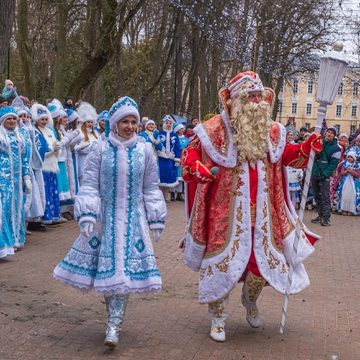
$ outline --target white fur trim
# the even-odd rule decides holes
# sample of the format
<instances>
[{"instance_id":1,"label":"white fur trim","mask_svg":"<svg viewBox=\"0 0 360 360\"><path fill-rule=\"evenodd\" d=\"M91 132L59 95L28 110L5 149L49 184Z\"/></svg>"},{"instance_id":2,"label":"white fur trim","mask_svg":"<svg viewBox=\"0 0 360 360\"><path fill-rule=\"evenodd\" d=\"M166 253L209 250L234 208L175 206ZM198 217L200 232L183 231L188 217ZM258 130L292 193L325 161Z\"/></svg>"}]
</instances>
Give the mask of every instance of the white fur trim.
<instances>
[{"instance_id":1,"label":"white fur trim","mask_svg":"<svg viewBox=\"0 0 360 360\"><path fill-rule=\"evenodd\" d=\"M207 133L206 132L203 124L198 124L194 129L195 134L197 135L201 142L202 146L206 152L214 162L224 167L232 168L236 166L237 158L237 151L236 146L229 141L228 147L228 151L227 155L220 154L215 148L212 143ZM228 116L224 110L221 115L222 120L224 123L229 139L231 138L231 131Z\"/></svg>"},{"instance_id":2,"label":"white fur trim","mask_svg":"<svg viewBox=\"0 0 360 360\"><path fill-rule=\"evenodd\" d=\"M185 236L185 242L184 261L187 266L194 271L198 272L200 269L203 258L205 251L205 245L199 244L194 242L192 235L188 232Z\"/></svg>"},{"instance_id":3,"label":"white fur trim","mask_svg":"<svg viewBox=\"0 0 360 360\"><path fill-rule=\"evenodd\" d=\"M206 303L212 302L222 298L232 290L238 282L247 266L251 251L251 229L250 206L250 191L248 163L244 162L240 167L246 172L240 177L243 183L239 190L245 195L241 196L235 196L234 213L229 215L233 217L233 223L231 231L230 240L225 249L219 254L208 258L204 258L201 264L201 271L205 271L205 276L199 281L199 303ZM236 210L241 206L243 215L242 222L237 221ZM221 271L218 264L227 264L227 271ZM236 236L236 229L239 225L243 232L238 236ZM212 270L212 275L206 276L206 270L210 266Z\"/></svg>"},{"instance_id":4,"label":"white fur trim","mask_svg":"<svg viewBox=\"0 0 360 360\"><path fill-rule=\"evenodd\" d=\"M268 192L264 162L260 160L257 162L258 180L257 205L255 230L254 237L254 251L259 270L262 275L273 288L281 293L285 293L287 285L289 267L284 253L276 248L272 241L272 232L270 214L271 209L268 198ZM308 276L303 265L299 262L294 269L292 285L290 291L291 295L297 293L305 289L310 283ZM291 232L285 240L291 245Z\"/></svg>"},{"instance_id":5,"label":"white fur trim","mask_svg":"<svg viewBox=\"0 0 360 360\"><path fill-rule=\"evenodd\" d=\"M173 183L160 183L159 186L162 187L167 187L171 188L176 186L178 185L178 181L177 181Z\"/></svg>"}]
</instances>

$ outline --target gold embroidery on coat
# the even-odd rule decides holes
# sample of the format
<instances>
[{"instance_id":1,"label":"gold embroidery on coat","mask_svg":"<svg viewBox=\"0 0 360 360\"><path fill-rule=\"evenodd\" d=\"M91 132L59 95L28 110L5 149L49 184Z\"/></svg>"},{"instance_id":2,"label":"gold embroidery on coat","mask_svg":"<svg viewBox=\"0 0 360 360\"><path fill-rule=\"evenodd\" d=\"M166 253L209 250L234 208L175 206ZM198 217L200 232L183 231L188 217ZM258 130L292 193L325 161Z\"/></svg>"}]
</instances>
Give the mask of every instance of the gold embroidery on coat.
<instances>
[{"instance_id":1,"label":"gold embroidery on coat","mask_svg":"<svg viewBox=\"0 0 360 360\"><path fill-rule=\"evenodd\" d=\"M280 261L274 257L274 256L270 250L269 252L269 257L268 262L270 269L275 269L280 263Z\"/></svg>"},{"instance_id":2,"label":"gold embroidery on coat","mask_svg":"<svg viewBox=\"0 0 360 360\"><path fill-rule=\"evenodd\" d=\"M238 239L233 241L235 242L234 243L231 249L231 260L233 259L236 253L239 249L240 240Z\"/></svg>"},{"instance_id":3,"label":"gold embroidery on coat","mask_svg":"<svg viewBox=\"0 0 360 360\"><path fill-rule=\"evenodd\" d=\"M228 270L230 260L229 256L226 256L222 261L217 264L215 264L216 268L221 272L222 272L226 273Z\"/></svg>"}]
</instances>

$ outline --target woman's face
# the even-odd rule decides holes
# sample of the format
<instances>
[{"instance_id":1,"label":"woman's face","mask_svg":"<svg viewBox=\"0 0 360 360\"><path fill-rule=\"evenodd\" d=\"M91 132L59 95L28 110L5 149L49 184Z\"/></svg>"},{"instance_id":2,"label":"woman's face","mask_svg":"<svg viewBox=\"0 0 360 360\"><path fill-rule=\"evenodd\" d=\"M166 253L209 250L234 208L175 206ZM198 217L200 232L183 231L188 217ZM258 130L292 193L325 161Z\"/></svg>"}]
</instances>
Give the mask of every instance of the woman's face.
<instances>
[{"instance_id":1,"label":"woman's face","mask_svg":"<svg viewBox=\"0 0 360 360\"><path fill-rule=\"evenodd\" d=\"M43 117L37 121L37 125L41 128L43 128L47 125L48 121L48 117Z\"/></svg>"},{"instance_id":2,"label":"woman's face","mask_svg":"<svg viewBox=\"0 0 360 360\"><path fill-rule=\"evenodd\" d=\"M117 123L117 131L118 135L126 140L127 140L133 137L137 129L137 121L135 117L130 115L123 118L119 121Z\"/></svg>"},{"instance_id":3,"label":"woman's face","mask_svg":"<svg viewBox=\"0 0 360 360\"><path fill-rule=\"evenodd\" d=\"M165 121L164 127L166 131L167 129L169 132L172 128L172 122L170 121Z\"/></svg>"},{"instance_id":4,"label":"woman's face","mask_svg":"<svg viewBox=\"0 0 360 360\"><path fill-rule=\"evenodd\" d=\"M85 127L88 129L92 129L93 127L93 121L91 120L89 120L85 122Z\"/></svg>"},{"instance_id":5,"label":"woman's face","mask_svg":"<svg viewBox=\"0 0 360 360\"><path fill-rule=\"evenodd\" d=\"M355 159L351 156L348 156L347 159L349 163L354 163Z\"/></svg>"},{"instance_id":6,"label":"woman's face","mask_svg":"<svg viewBox=\"0 0 360 360\"><path fill-rule=\"evenodd\" d=\"M360 147L360 140L356 140L355 143L356 146Z\"/></svg>"},{"instance_id":7,"label":"woman's face","mask_svg":"<svg viewBox=\"0 0 360 360\"><path fill-rule=\"evenodd\" d=\"M181 129L176 133L179 135L180 136L184 135L185 129L183 128Z\"/></svg>"},{"instance_id":8,"label":"woman's face","mask_svg":"<svg viewBox=\"0 0 360 360\"><path fill-rule=\"evenodd\" d=\"M151 123L147 125L146 129L150 131L151 132L153 132L155 130L156 126L155 124Z\"/></svg>"},{"instance_id":9,"label":"woman's face","mask_svg":"<svg viewBox=\"0 0 360 360\"><path fill-rule=\"evenodd\" d=\"M66 125L68 122L68 118L69 117L65 116L61 118L60 123L62 125Z\"/></svg>"},{"instance_id":10,"label":"woman's face","mask_svg":"<svg viewBox=\"0 0 360 360\"><path fill-rule=\"evenodd\" d=\"M27 121L27 114L25 113L21 113L19 116L19 122L23 122Z\"/></svg>"},{"instance_id":11,"label":"woman's face","mask_svg":"<svg viewBox=\"0 0 360 360\"><path fill-rule=\"evenodd\" d=\"M295 138L293 133L292 132L288 132L286 136L286 138L287 142L291 142L290 143L294 141L294 137Z\"/></svg>"},{"instance_id":12,"label":"woman's face","mask_svg":"<svg viewBox=\"0 0 360 360\"><path fill-rule=\"evenodd\" d=\"M16 128L17 124L18 118L14 116L8 116L4 121L4 127L9 130L14 130Z\"/></svg>"}]
</instances>

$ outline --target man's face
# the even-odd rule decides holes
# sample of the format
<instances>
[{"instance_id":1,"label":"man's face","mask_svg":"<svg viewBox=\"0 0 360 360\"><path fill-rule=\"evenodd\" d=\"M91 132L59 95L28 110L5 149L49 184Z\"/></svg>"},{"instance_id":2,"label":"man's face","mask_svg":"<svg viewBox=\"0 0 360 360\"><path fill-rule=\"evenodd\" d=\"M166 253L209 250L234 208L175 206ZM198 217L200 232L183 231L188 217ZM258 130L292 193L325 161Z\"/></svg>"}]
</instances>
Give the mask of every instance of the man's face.
<instances>
[{"instance_id":1,"label":"man's face","mask_svg":"<svg viewBox=\"0 0 360 360\"><path fill-rule=\"evenodd\" d=\"M355 161L355 160L352 156L348 156L347 159L350 163L354 163Z\"/></svg>"},{"instance_id":2,"label":"man's face","mask_svg":"<svg viewBox=\"0 0 360 360\"><path fill-rule=\"evenodd\" d=\"M0 103L0 108L4 107L8 105L8 102L6 101L4 101Z\"/></svg>"},{"instance_id":3,"label":"man's face","mask_svg":"<svg viewBox=\"0 0 360 360\"><path fill-rule=\"evenodd\" d=\"M258 91L253 91L255 92L249 92L248 97L248 101L251 102L259 104L261 100L262 101L263 100L262 93Z\"/></svg>"},{"instance_id":4,"label":"man's face","mask_svg":"<svg viewBox=\"0 0 360 360\"><path fill-rule=\"evenodd\" d=\"M197 119L193 119L191 122L191 124L195 126L199 124L200 123L199 119L195 118Z\"/></svg>"},{"instance_id":5,"label":"man's face","mask_svg":"<svg viewBox=\"0 0 360 360\"><path fill-rule=\"evenodd\" d=\"M325 136L325 140L328 141L332 141L334 139L335 135L333 131L326 131Z\"/></svg>"},{"instance_id":6,"label":"man's face","mask_svg":"<svg viewBox=\"0 0 360 360\"><path fill-rule=\"evenodd\" d=\"M356 146L360 147L360 140L356 140L355 143Z\"/></svg>"},{"instance_id":7,"label":"man's face","mask_svg":"<svg viewBox=\"0 0 360 360\"><path fill-rule=\"evenodd\" d=\"M67 99L66 104L67 102L67 104L72 106L73 104L73 100L71 99Z\"/></svg>"}]
</instances>

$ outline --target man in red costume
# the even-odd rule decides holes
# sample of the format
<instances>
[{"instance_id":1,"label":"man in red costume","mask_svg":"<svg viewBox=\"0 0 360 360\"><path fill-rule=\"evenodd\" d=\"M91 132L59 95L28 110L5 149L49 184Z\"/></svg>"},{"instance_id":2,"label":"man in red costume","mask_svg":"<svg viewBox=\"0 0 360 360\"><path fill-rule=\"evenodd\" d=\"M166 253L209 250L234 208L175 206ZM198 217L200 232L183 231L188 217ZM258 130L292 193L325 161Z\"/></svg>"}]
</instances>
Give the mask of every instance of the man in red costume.
<instances>
[{"instance_id":1,"label":"man in red costume","mask_svg":"<svg viewBox=\"0 0 360 360\"><path fill-rule=\"evenodd\" d=\"M241 279L244 283L241 301L246 309L246 319L253 328L260 327L260 319L256 301L266 283L281 293L285 292L295 232L296 214L290 202L284 166L300 168L306 167L311 148L321 151L321 137L314 134L306 141L299 144L286 144L286 131L284 126L271 120L270 113L274 98L274 91L264 87L257 73L248 71L237 75L229 82L228 86L220 90L220 96L224 109L222 113L195 128L195 136L182 154L183 177L188 183L188 209L190 215L185 237L185 263L191 268L200 273L199 290L199 302L208 304L212 322L210 336L217 341L225 341L226 306L230 292ZM311 233L303 226L297 259L292 259L294 270L291 293L298 293L309 285L309 279L302 262L314 250L313 244L320 237Z\"/></svg>"}]
</instances>

